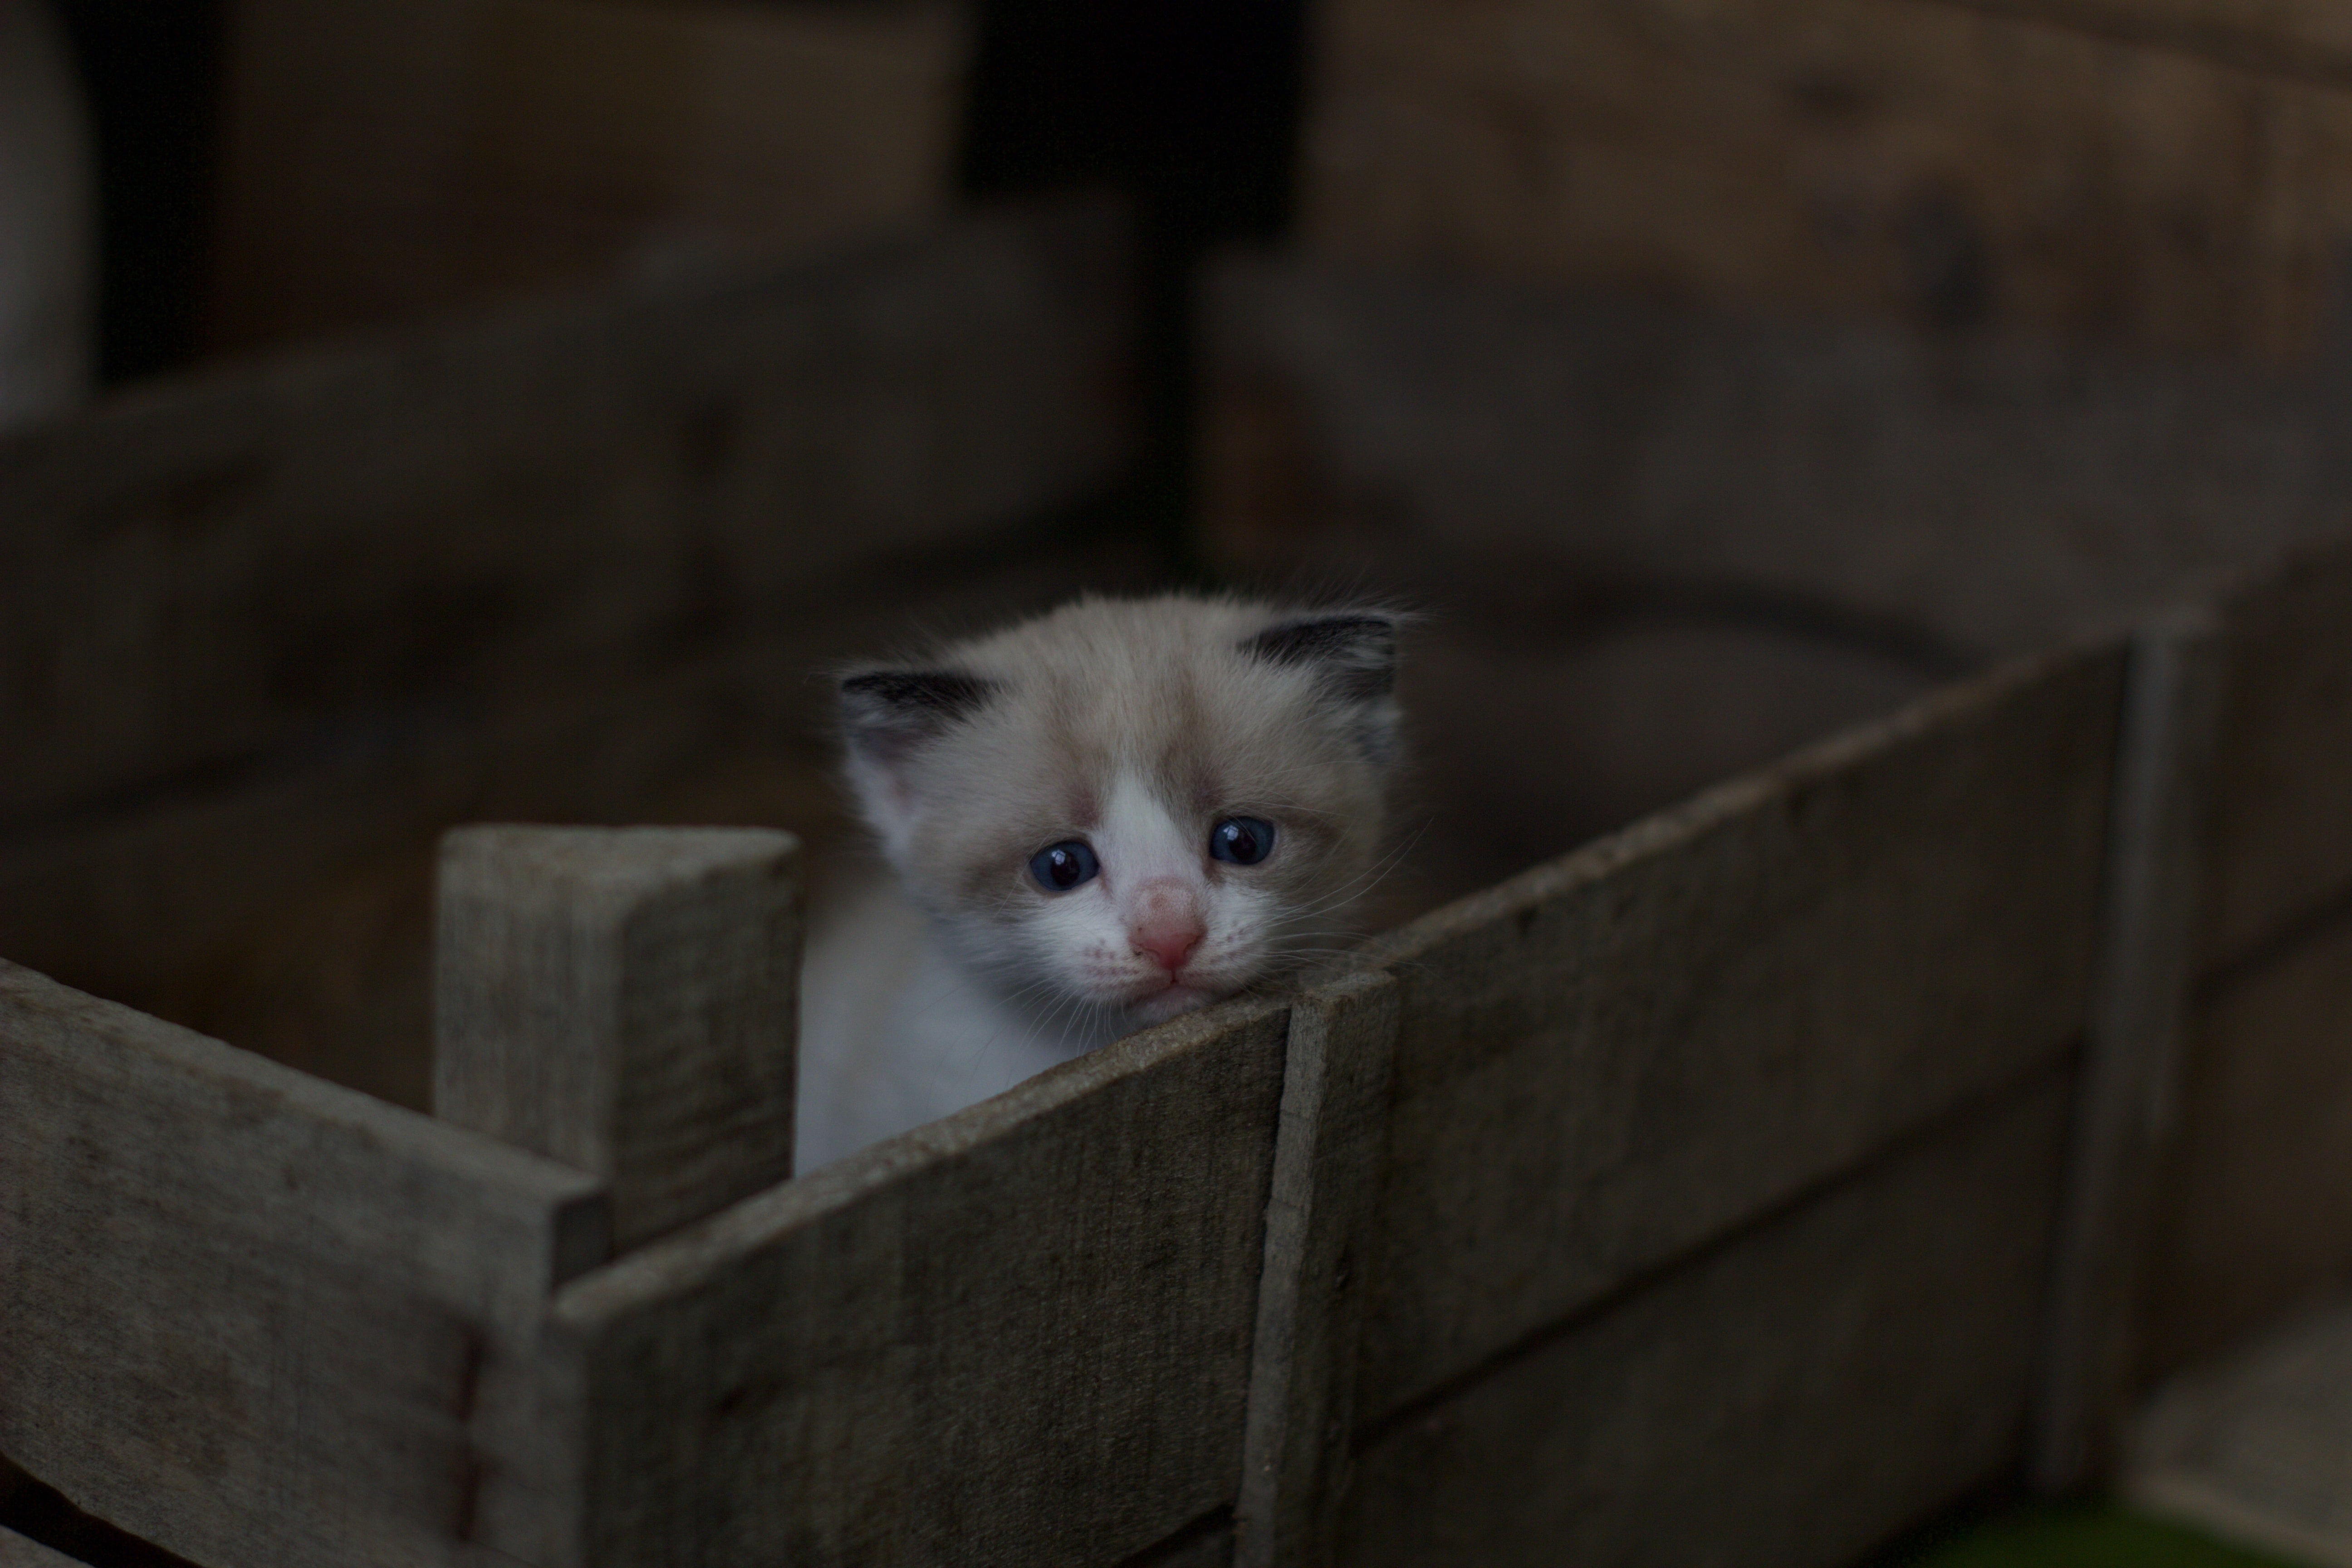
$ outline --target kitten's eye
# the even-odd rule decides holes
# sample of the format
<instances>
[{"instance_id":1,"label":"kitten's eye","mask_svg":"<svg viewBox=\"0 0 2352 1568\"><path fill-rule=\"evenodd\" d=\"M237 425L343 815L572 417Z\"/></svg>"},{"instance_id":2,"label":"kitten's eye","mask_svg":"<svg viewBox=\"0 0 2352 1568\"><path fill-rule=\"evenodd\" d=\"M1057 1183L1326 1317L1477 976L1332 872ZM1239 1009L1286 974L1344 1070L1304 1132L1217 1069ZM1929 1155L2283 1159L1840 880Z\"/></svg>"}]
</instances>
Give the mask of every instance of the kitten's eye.
<instances>
[{"instance_id":1,"label":"kitten's eye","mask_svg":"<svg viewBox=\"0 0 2352 1568\"><path fill-rule=\"evenodd\" d=\"M1220 820L1212 829L1210 851L1213 858L1244 866L1258 864L1269 855L1274 846L1276 835L1274 826L1261 819L1246 817L1234 817Z\"/></svg>"},{"instance_id":2,"label":"kitten's eye","mask_svg":"<svg viewBox=\"0 0 2352 1568\"><path fill-rule=\"evenodd\" d=\"M1098 873L1099 864L1089 846L1080 841L1073 840L1054 845L1038 852L1029 862L1030 873L1041 888L1049 892L1067 891L1091 879Z\"/></svg>"}]
</instances>

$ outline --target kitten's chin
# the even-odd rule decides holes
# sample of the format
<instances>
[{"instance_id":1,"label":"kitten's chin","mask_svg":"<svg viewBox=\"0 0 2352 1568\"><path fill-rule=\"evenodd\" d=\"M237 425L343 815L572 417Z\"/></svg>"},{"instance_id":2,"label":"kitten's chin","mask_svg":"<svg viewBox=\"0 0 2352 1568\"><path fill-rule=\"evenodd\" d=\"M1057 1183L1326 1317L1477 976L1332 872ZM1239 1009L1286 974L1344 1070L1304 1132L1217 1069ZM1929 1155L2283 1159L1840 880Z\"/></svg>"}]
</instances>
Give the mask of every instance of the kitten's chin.
<instances>
[{"instance_id":1,"label":"kitten's chin","mask_svg":"<svg viewBox=\"0 0 2352 1568\"><path fill-rule=\"evenodd\" d=\"M1202 986L1180 984L1167 988L1141 1001L1130 1005L1128 1011L1138 1027L1148 1026L1221 999L1226 993Z\"/></svg>"}]
</instances>

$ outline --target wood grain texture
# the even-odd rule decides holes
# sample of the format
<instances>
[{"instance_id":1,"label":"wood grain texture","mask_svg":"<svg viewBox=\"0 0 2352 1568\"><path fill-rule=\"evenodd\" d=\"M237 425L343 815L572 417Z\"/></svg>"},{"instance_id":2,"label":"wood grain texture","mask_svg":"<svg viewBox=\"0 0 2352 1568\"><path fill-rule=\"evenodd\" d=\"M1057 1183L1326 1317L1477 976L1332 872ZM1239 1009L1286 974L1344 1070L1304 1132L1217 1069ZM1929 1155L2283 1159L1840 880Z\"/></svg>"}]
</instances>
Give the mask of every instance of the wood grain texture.
<instances>
[{"instance_id":1,"label":"wood grain texture","mask_svg":"<svg viewBox=\"0 0 2352 1568\"><path fill-rule=\"evenodd\" d=\"M1052 1070L1002 1096L760 1195L574 1282L558 1297L553 1322L585 1451L587 1563L793 1561L796 1563L1116 1562L1150 1547L1231 1501L1241 1467L1245 1389L1283 1069L1284 1006L1243 1000L1184 1017Z\"/></svg>"},{"instance_id":2,"label":"wood grain texture","mask_svg":"<svg viewBox=\"0 0 2352 1568\"><path fill-rule=\"evenodd\" d=\"M2222 607L2229 637L2222 739L2206 858L2210 870L2200 947L2206 967L2248 962L2352 892L2352 542L2309 547L2277 572L2262 574L2229 597Z\"/></svg>"},{"instance_id":3,"label":"wood grain texture","mask_svg":"<svg viewBox=\"0 0 2352 1568\"><path fill-rule=\"evenodd\" d=\"M1654 0L1633 4L1527 0L1327 0L1302 171L1302 233L1317 254L1345 259L1669 292L1731 306L1885 316L1938 330L1996 327L2273 357L2315 352L2352 228L2352 97L2343 85L2272 75L2118 30L2055 26L2025 9L1908 0Z\"/></svg>"},{"instance_id":4,"label":"wood grain texture","mask_svg":"<svg viewBox=\"0 0 2352 1568\"><path fill-rule=\"evenodd\" d=\"M1242 1471L1235 1513L1234 1568L1301 1568L1329 1563L1354 1418L1354 1383L1360 1344L1365 1267L1377 1249L1375 1202L1385 1145L1397 1009L1397 988L1389 975L1370 971L1322 986L1292 1003L1285 1062L1285 1079L1258 1294Z\"/></svg>"},{"instance_id":5,"label":"wood grain texture","mask_svg":"<svg viewBox=\"0 0 2352 1568\"><path fill-rule=\"evenodd\" d=\"M215 346L237 347L451 310L516 289L738 251L800 254L940 219L951 206L956 135L971 34L968 9L955 0L913 0L854 6L600 4L582 0L362 0L324 8L284 0L241 0L230 8L206 332Z\"/></svg>"},{"instance_id":6,"label":"wood grain texture","mask_svg":"<svg viewBox=\"0 0 2352 1568\"><path fill-rule=\"evenodd\" d=\"M1367 950L1401 986L1395 1090L1358 1398L1360 1419L1375 1420L1672 1258L2067 1049L2084 1026L2122 658L2103 649L2014 667L1827 743L1403 928Z\"/></svg>"},{"instance_id":7,"label":"wood grain texture","mask_svg":"<svg viewBox=\"0 0 2352 1568\"><path fill-rule=\"evenodd\" d=\"M607 1212L596 1180L0 964L0 1448L81 1509L194 1560L223 1568L482 1563L488 1547L533 1562L565 1562L575 1543L562 1450L546 1440L549 1411L533 1357L546 1304L556 1285L606 1256Z\"/></svg>"},{"instance_id":8,"label":"wood grain texture","mask_svg":"<svg viewBox=\"0 0 2352 1568\"><path fill-rule=\"evenodd\" d=\"M802 907L797 843L788 834L760 829L586 828L482 826L454 829L442 839L436 890L435 1115L600 1176L607 1183L614 1248L624 1250L792 1177Z\"/></svg>"},{"instance_id":9,"label":"wood grain texture","mask_svg":"<svg viewBox=\"0 0 2352 1568\"><path fill-rule=\"evenodd\" d=\"M2352 1282L2352 914L2315 929L2259 967L2237 974L2202 997L2182 1075L2177 1132L2162 1184L2159 1224L2147 1286L2142 1376L2157 1378L2213 1353L2303 1302Z\"/></svg>"},{"instance_id":10,"label":"wood grain texture","mask_svg":"<svg viewBox=\"0 0 2352 1568\"><path fill-rule=\"evenodd\" d=\"M2200 608L2174 613L2142 626L2130 641L2107 834L2096 954L2027 1448L2027 1478L2045 1492L2077 1493L2112 1469L2134 1393L2138 1319L2153 1204L2167 1132L2179 1118L2179 1065L2192 1004L2200 868L2218 732L2222 637L2218 617Z\"/></svg>"},{"instance_id":11,"label":"wood grain texture","mask_svg":"<svg viewBox=\"0 0 2352 1568\"><path fill-rule=\"evenodd\" d=\"M78 1568L73 1560L12 1531L0 1527L0 1568Z\"/></svg>"},{"instance_id":12,"label":"wood grain texture","mask_svg":"<svg viewBox=\"0 0 2352 1568\"><path fill-rule=\"evenodd\" d=\"M814 589L839 591L894 555L973 545L1095 493L1121 475L1134 439L1126 382L1130 325L1120 218L1101 204L1055 205L979 216L922 237L803 265L735 269L519 307L396 342L347 345L158 385L113 402L89 418L0 443L0 664L20 673L0 696L0 726L12 737L0 826L66 826L121 801L168 795L335 750L375 750L509 699L573 689L752 637Z\"/></svg>"},{"instance_id":13,"label":"wood grain texture","mask_svg":"<svg viewBox=\"0 0 2352 1568\"><path fill-rule=\"evenodd\" d=\"M1234 255L1204 284L1203 500L1212 551L1228 571L1267 578L1332 572L1466 610L1468 626L1497 620L1518 645L1656 627L1744 632L1941 679L1986 658L2032 652L2126 620L2346 529L2339 498L2352 489L2352 381L2339 375L2284 376L2006 341L1938 343L1869 324L1742 320L1633 300L1528 291ZM1696 682L1675 708L1705 714L1706 687Z\"/></svg>"},{"instance_id":14,"label":"wood grain texture","mask_svg":"<svg viewBox=\"0 0 2352 1568\"><path fill-rule=\"evenodd\" d=\"M2053 1070L1587 1318L1561 1324L1457 1394L1371 1436L1349 1499L1341 1561L1362 1566L1664 1563L1788 1568L1851 1561L2000 1473L2013 1460L2023 1415L2066 1120L2067 1073Z\"/></svg>"}]
</instances>

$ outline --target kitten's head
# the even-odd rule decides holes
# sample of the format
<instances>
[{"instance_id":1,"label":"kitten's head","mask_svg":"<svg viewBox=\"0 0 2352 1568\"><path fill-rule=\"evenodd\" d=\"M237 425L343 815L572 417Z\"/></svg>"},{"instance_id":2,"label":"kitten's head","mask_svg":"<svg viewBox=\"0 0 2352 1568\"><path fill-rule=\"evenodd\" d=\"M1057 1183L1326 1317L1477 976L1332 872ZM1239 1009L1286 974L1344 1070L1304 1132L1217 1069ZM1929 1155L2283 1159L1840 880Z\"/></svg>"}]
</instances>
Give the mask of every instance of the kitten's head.
<instances>
[{"instance_id":1,"label":"kitten's head","mask_svg":"<svg viewBox=\"0 0 2352 1568\"><path fill-rule=\"evenodd\" d=\"M1373 874L1395 742L1396 616L1377 608L1289 612L1241 600L1173 595L1138 601L1083 599L1042 617L902 667L858 668L840 682L849 775L864 816L912 896L941 923L964 961L1050 1011L1062 1003L1090 1004L1114 1029L1150 1023L1226 994L1331 948Z\"/></svg>"}]
</instances>

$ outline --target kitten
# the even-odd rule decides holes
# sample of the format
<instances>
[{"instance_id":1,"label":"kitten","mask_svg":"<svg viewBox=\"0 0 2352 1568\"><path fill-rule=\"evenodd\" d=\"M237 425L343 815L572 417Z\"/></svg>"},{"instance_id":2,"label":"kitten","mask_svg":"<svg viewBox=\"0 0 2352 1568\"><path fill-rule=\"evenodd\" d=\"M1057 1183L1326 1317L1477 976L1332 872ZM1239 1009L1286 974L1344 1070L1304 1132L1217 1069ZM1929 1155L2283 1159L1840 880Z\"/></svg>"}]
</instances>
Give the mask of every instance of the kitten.
<instances>
[{"instance_id":1,"label":"kitten","mask_svg":"<svg viewBox=\"0 0 2352 1568\"><path fill-rule=\"evenodd\" d=\"M1333 951L1349 910L1373 879L1396 743L1396 616L1376 608L1293 612L1240 599L1171 595L1129 602L1091 598L904 667L859 668L839 682L849 784L896 879L870 888L814 935L805 969L798 1144L802 1171L981 1100L1119 1036L1311 963Z\"/></svg>"}]
</instances>

